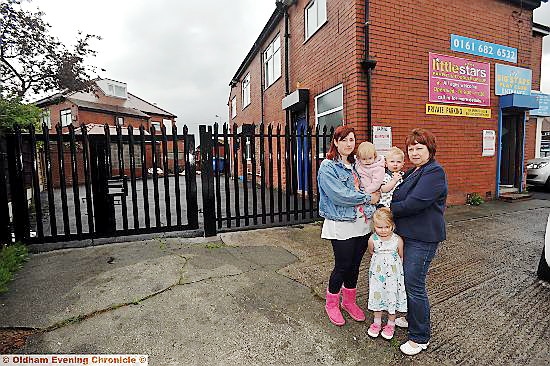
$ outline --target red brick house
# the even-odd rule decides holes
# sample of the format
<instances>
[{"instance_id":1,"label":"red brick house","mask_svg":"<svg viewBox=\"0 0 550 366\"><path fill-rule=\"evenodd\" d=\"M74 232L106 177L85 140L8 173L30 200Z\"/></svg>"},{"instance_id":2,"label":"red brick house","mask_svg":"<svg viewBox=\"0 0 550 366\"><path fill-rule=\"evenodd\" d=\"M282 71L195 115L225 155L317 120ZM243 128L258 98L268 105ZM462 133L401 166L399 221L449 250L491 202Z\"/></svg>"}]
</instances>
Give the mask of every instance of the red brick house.
<instances>
[{"instance_id":1,"label":"red brick house","mask_svg":"<svg viewBox=\"0 0 550 366\"><path fill-rule=\"evenodd\" d=\"M446 169L449 181L449 204L463 204L471 192L491 199L506 190L522 190L525 161L535 156L537 121L528 114L539 105L530 90L539 90L543 36L550 34L550 28L533 22L532 12L547 0L483 0L439 2L428 0L385 1L381 0L278 0L273 13L231 80L228 104L230 125L240 131L257 131L259 123L289 125L293 131L302 126L323 126L352 125L358 133L358 141L373 140L373 127L389 127L392 145L404 148L404 137L412 128L423 127L432 130L438 138L438 159Z\"/></svg>"},{"instance_id":2,"label":"red brick house","mask_svg":"<svg viewBox=\"0 0 550 366\"><path fill-rule=\"evenodd\" d=\"M104 134L102 126L106 124L111 126L110 131L111 136L116 135L116 125L122 126L123 135L127 135L127 126L133 126L135 138L139 137L139 127L144 125L145 131L150 131L150 127L154 127L157 135L161 135L161 125L165 126L169 136L172 132L172 127L177 116L128 92L127 84L109 79L97 79L91 91L64 92L58 93L33 103L47 112L43 120L50 129L51 134L56 133L56 126L60 124L64 134L68 133L68 126L72 125L76 128L82 124L86 125L88 134ZM112 143L112 157L113 175L118 175L118 157L116 153L116 144ZM58 164L52 164L52 171L54 182L58 182L59 170ZM70 173L70 159L69 152L65 150L65 171ZM167 147L170 164L173 164L172 142L168 141ZM151 166L151 152L150 145L146 152L147 166ZM125 173L129 175L129 155L125 153ZM57 149L51 148L52 161L57 161ZM162 147L159 143L157 161L161 162ZM140 148L136 143L135 150L135 156L139 158ZM82 164L76 164L79 168L79 176L83 177ZM179 148L181 158L183 158L183 143ZM137 168L136 174L141 177L141 170ZM135 160L140 169L139 159ZM67 183L71 184L69 176ZM178 131L179 135L183 131Z\"/></svg>"}]
</instances>

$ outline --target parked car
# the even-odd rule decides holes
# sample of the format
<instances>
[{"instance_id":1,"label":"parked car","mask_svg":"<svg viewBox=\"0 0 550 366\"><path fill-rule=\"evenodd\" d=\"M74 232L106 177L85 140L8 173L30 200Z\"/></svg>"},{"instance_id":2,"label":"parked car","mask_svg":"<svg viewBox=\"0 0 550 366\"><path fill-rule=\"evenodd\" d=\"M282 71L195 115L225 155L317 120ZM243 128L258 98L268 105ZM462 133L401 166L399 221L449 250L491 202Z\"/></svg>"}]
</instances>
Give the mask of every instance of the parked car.
<instances>
[{"instance_id":1,"label":"parked car","mask_svg":"<svg viewBox=\"0 0 550 366\"><path fill-rule=\"evenodd\" d=\"M550 190L550 157L543 157L537 158L527 161L527 175L526 182L531 185L538 186L544 186L548 190Z\"/></svg>"}]
</instances>

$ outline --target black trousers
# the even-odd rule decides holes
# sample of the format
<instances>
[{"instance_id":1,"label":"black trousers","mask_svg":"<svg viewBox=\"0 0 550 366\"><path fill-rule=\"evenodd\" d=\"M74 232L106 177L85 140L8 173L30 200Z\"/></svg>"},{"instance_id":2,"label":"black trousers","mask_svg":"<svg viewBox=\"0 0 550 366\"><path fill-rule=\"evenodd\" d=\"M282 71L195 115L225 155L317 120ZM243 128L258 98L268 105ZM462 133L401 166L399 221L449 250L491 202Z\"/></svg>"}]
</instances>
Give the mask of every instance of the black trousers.
<instances>
[{"instance_id":1,"label":"black trousers","mask_svg":"<svg viewBox=\"0 0 550 366\"><path fill-rule=\"evenodd\" d=\"M358 280L359 268L363 257L368 247L368 240L370 234L364 236L351 238L346 240L331 240L333 249L335 264L329 280L329 293L338 294L343 284L348 289L356 288Z\"/></svg>"}]
</instances>

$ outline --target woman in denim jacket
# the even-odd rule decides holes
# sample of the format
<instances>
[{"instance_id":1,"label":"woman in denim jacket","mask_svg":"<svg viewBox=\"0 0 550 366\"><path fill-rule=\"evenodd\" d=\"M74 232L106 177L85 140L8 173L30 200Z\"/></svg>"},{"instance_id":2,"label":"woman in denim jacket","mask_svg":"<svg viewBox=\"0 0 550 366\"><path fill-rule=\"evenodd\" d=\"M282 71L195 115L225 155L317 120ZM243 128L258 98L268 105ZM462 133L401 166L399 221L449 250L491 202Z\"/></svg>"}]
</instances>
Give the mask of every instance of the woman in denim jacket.
<instances>
[{"instance_id":1,"label":"woman in denim jacket","mask_svg":"<svg viewBox=\"0 0 550 366\"><path fill-rule=\"evenodd\" d=\"M339 326L344 325L345 321L340 310L340 292L342 292L342 307L355 321L365 321L365 315L356 303L356 290L360 264L367 247L368 236L371 230L369 220L380 197L379 191L368 195L361 191L359 176L353 167L355 148L355 135L353 127L340 126L335 129L330 148L318 171L319 201L319 215L325 218L321 236L322 238L331 240L333 249L335 262L326 293L326 303L325 308L331 322Z\"/></svg>"}]
</instances>

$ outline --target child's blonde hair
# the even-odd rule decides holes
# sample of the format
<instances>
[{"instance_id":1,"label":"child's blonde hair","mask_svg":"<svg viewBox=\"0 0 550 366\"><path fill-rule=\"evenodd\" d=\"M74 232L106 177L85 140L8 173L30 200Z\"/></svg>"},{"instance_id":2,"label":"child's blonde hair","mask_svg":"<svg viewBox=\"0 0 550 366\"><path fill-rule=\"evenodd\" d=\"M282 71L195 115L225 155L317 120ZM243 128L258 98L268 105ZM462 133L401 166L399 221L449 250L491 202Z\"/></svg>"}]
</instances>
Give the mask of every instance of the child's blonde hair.
<instances>
[{"instance_id":1,"label":"child's blonde hair","mask_svg":"<svg viewBox=\"0 0 550 366\"><path fill-rule=\"evenodd\" d=\"M359 159L365 159L373 154L375 159L377 156L376 150L374 144L370 143L372 142L365 141L360 144L357 149L357 153L356 154Z\"/></svg>"},{"instance_id":2,"label":"child's blonde hair","mask_svg":"<svg viewBox=\"0 0 550 366\"><path fill-rule=\"evenodd\" d=\"M397 156L402 158L403 160L405 157L405 155L403 151L399 148L395 146L394 146L386 153L386 157L393 156Z\"/></svg>"},{"instance_id":3,"label":"child's blonde hair","mask_svg":"<svg viewBox=\"0 0 550 366\"><path fill-rule=\"evenodd\" d=\"M392 231L396 230L395 229L395 224L393 220L393 216L390 209L387 207L382 207L377 209L374 213L372 217L373 229L376 222L380 223L384 223L387 224L392 227Z\"/></svg>"}]
</instances>

